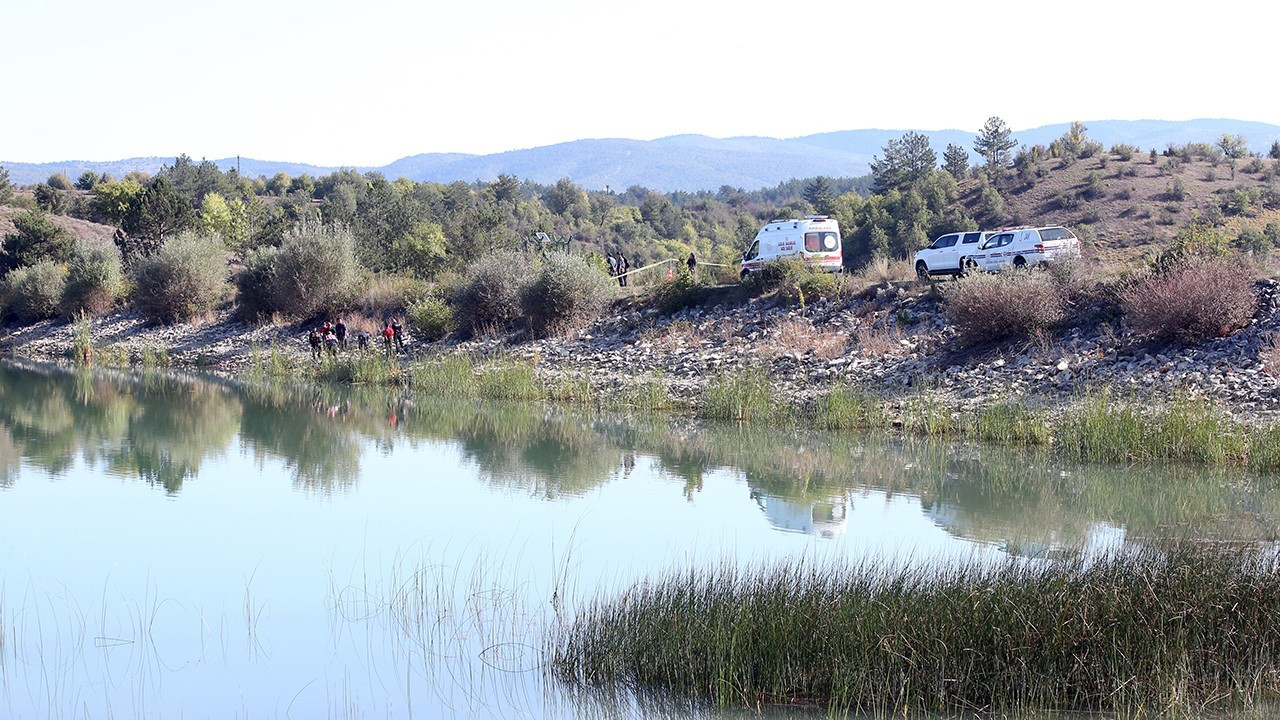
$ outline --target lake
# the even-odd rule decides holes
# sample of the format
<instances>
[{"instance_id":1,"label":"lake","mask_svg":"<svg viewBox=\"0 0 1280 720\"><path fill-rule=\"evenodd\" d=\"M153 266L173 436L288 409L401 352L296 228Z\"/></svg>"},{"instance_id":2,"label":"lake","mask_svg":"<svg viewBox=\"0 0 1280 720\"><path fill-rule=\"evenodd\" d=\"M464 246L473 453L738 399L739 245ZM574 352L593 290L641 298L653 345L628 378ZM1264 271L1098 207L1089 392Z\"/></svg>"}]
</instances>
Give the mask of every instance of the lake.
<instances>
[{"instance_id":1,"label":"lake","mask_svg":"<svg viewBox=\"0 0 1280 720\"><path fill-rule=\"evenodd\" d=\"M1082 466L1034 451L763 426L709 425L678 417L631 416L538 405L493 405L416 397L399 391L229 381L175 374L69 370L12 360L0 370L0 717L422 717L523 717L736 716L657 697L582 695L557 686L540 669L544 628L569 619L582 601L670 571L708 563L763 564L796 557L827 564L881 557L904 563L1016 555L1033 561L1180 536L1226 542L1273 540L1280 534L1280 481L1237 468Z\"/></svg>"}]
</instances>

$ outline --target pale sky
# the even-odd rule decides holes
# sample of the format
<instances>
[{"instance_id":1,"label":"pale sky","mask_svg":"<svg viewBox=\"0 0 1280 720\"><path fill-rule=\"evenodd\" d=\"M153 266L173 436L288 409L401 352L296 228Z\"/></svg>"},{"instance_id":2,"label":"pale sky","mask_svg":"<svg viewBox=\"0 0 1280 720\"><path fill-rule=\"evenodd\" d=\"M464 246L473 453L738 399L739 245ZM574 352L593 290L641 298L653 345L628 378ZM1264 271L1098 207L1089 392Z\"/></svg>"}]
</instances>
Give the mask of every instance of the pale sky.
<instances>
[{"instance_id":1,"label":"pale sky","mask_svg":"<svg viewBox=\"0 0 1280 720\"><path fill-rule=\"evenodd\" d=\"M238 0L199 4L181 0L0 0L0 53L6 83L0 107L0 161L39 162L188 154L198 159L236 156L327 165L379 165L424 152L488 153L587 138L651 139L672 134L795 136L853 128L978 130L989 115L999 115L1015 130L1073 120L1230 118L1280 124L1273 32L1280 19L1280 5L1270 2L1136 3L1119 0L937 2L933 0L734 2L655 0L634 3L492 0L434 1Z\"/></svg>"}]
</instances>

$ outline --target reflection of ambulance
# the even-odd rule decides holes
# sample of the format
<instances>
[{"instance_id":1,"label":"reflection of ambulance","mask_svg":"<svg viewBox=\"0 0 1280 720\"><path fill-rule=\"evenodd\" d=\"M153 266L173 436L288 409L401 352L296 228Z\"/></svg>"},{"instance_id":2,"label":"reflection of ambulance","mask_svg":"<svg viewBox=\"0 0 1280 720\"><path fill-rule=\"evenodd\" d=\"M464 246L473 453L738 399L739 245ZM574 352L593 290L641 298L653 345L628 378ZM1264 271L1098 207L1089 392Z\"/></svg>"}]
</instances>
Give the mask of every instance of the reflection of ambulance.
<instances>
[{"instance_id":1,"label":"reflection of ambulance","mask_svg":"<svg viewBox=\"0 0 1280 720\"><path fill-rule=\"evenodd\" d=\"M769 262L786 258L799 258L809 267L838 272L842 267L842 247L838 222L825 216L807 216L803 219L774 220L760 230L751 246L743 255L740 275L745 279L750 273L760 269Z\"/></svg>"}]
</instances>

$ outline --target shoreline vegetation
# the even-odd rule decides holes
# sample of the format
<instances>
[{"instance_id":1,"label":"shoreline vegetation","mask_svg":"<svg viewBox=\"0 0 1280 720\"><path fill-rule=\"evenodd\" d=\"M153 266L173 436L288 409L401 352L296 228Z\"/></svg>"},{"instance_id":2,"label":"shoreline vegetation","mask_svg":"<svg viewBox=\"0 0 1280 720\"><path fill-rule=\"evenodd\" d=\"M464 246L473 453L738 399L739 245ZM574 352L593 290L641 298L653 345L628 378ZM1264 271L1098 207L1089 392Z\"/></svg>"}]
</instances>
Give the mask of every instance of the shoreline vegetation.
<instances>
[{"instance_id":1,"label":"shoreline vegetation","mask_svg":"<svg viewBox=\"0 0 1280 720\"><path fill-rule=\"evenodd\" d=\"M992 443L1052 453L1069 460L1106 463L1171 462L1244 467L1261 471L1280 471L1280 425L1236 415L1225 405L1193 390L1180 390L1159 399L1099 383L1057 400L1008 394L975 404L960 404L937 386L889 389L838 380L800 392L783 391L759 368L731 369L704 376L700 386L684 389L659 373L603 388L587 373L547 371L538 361L501 349L480 354L433 350L408 359L374 350L309 359L297 349L252 344L237 372L214 365L195 368L252 381L276 379L311 382L401 386L423 397L555 403L604 410L646 413L675 413L699 419L762 426L783 424L832 431L884 432L932 438ZM94 343L90 319L82 315L70 327L70 344L58 355L76 365L166 370L179 365L164 346L145 345L133 351L111 343Z\"/></svg>"},{"instance_id":2,"label":"shoreline vegetation","mask_svg":"<svg viewBox=\"0 0 1280 720\"><path fill-rule=\"evenodd\" d=\"M731 563L677 572L637 584L615 596L591 601L573 619L553 631L544 650L553 677L571 687L664 691L722 706L757 707L768 704L818 705L834 716L901 717L985 713L1099 712L1130 716L1187 716L1253 707L1275 698L1280 686L1280 638L1272 622L1280 606L1280 569L1275 551L1235 546L1209 547L1192 542L1114 550L1100 556L1040 563L1015 559L897 566L873 559L850 567L791 561L765 567L744 567Z\"/></svg>"}]
</instances>

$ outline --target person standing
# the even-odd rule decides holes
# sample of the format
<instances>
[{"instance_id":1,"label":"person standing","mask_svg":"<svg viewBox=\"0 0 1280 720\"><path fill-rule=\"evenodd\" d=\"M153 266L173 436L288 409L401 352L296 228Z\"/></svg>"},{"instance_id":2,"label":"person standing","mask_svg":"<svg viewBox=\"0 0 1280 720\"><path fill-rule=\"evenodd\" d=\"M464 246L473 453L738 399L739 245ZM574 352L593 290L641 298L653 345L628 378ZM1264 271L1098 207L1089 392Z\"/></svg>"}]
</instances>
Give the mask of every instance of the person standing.
<instances>
[{"instance_id":1,"label":"person standing","mask_svg":"<svg viewBox=\"0 0 1280 720\"><path fill-rule=\"evenodd\" d=\"M398 353L404 353L404 343L403 328L398 318L392 320L390 327L391 327L393 333L393 337L396 347Z\"/></svg>"},{"instance_id":2,"label":"person standing","mask_svg":"<svg viewBox=\"0 0 1280 720\"><path fill-rule=\"evenodd\" d=\"M608 263L610 277L616 277L618 273L618 265L616 257L610 254L606 254L606 258Z\"/></svg>"},{"instance_id":3,"label":"person standing","mask_svg":"<svg viewBox=\"0 0 1280 720\"><path fill-rule=\"evenodd\" d=\"M626 288L628 279L626 273L628 272L629 266L627 259L620 251L618 257L619 285Z\"/></svg>"},{"instance_id":4,"label":"person standing","mask_svg":"<svg viewBox=\"0 0 1280 720\"><path fill-rule=\"evenodd\" d=\"M389 358L392 354L392 347L394 332L389 323L385 323L382 335L384 342L385 353Z\"/></svg>"},{"instance_id":5,"label":"person standing","mask_svg":"<svg viewBox=\"0 0 1280 720\"><path fill-rule=\"evenodd\" d=\"M346 345L347 327L343 319L340 316L334 328L334 332L340 349L345 351L347 346Z\"/></svg>"},{"instance_id":6,"label":"person standing","mask_svg":"<svg viewBox=\"0 0 1280 720\"><path fill-rule=\"evenodd\" d=\"M697 272L697 260L694 252L691 251L687 260L687 265L691 278L695 280L697 279L696 270Z\"/></svg>"}]
</instances>

